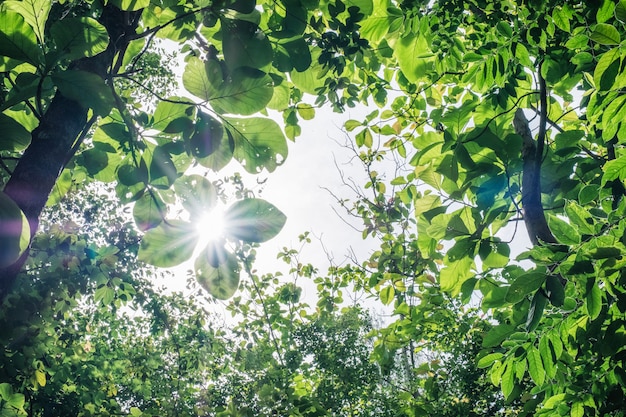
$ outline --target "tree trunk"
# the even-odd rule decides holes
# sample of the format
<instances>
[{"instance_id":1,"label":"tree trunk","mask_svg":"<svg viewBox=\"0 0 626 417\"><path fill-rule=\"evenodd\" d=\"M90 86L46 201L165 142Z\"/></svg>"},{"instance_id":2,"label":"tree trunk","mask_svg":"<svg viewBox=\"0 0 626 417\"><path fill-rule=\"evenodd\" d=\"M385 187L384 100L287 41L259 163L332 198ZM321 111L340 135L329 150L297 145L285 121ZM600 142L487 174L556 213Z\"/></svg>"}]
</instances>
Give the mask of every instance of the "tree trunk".
<instances>
[{"instance_id":1,"label":"tree trunk","mask_svg":"<svg viewBox=\"0 0 626 417\"><path fill-rule=\"evenodd\" d=\"M39 125L32 133L31 142L20 159L3 191L16 202L28 219L31 230L31 241L37 230L41 213L58 177L71 157L74 149L75 142L87 125L88 110L75 101L66 98L58 90L42 116ZM99 20L107 29L110 40L108 48L103 52L91 58L85 58L75 62L71 67L95 73L102 77L106 77L111 67L116 53L125 49L129 36L134 35L137 24L137 12L123 12L110 4L105 6ZM13 264L0 270L0 303L3 302L14 283L28 256L28 250Z\"/></svg>"},{"instance_id":2,"label":"tree trunk","mask_svg":"<svg viewBox=\"0 0 626 417\"><path fill-rule=\"evenodd\" d=\"M540 179L542 156L542 152L538 152L536 143L532 136L527 120L522 109L517 109L515 115L513 123L517 134L523 137L522 156L523 161L522 190L522 207L524 220L530 240L535 245L542 243L558 243L551 231L546 220L541 200L541 186Z\"/></svg>"}]
</instances>

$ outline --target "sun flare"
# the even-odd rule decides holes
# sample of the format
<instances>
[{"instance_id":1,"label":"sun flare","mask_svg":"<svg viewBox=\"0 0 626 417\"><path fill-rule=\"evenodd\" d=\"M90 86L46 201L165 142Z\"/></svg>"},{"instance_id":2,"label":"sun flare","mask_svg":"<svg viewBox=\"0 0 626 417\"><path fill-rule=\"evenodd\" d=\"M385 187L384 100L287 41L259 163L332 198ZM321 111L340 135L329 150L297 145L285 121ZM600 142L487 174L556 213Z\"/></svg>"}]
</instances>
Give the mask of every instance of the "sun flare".
<instances>
[{"instance_id":1,"label":"sun flare","mask_svg":"<svg viewBox=\"0 0 626 417\"><path fill-rule=\"evenodd\" d=\"M209 242L218 240L223 237L226 224L225 223L224 208L219 207L203 215L201 219L196 224L196 230L199 236L200 247L206 246Z\"/></svg>"}]
</instances>

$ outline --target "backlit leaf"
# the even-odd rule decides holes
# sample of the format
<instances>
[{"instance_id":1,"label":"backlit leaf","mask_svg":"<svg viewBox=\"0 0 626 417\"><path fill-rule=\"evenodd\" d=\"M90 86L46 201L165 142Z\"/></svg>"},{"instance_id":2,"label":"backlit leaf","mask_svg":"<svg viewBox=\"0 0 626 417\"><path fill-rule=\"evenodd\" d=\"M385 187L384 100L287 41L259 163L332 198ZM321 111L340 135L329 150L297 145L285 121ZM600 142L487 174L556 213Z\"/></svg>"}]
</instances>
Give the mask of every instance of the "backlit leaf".
<instances>
[{"instance_id":1,"label":"backlit leaf","mask_svg":"<svg viewBox=\"0 0 626 417\"><path fill-rule=\"evenodd\" d=\"M264 242L276 236L283 227L286 221L286 217L280 210L270 203L264 200L256 198L249 198L238 201L228 208L224 216L225 228L225 234L236 239L242 240L246 242L253 242L257 243Z\"/></svg>"},{"instance_id":2,"label":"backlit leaf","mask_svg":"<svg viewBox=\"0 0 626 417\"><path fill-rule=\"evenodd\" d=\"M5 0L3 5L21 15L28 24L32 27L40 42L44 42L44 32L46 23L52 4L49 0Z\"/></svg>"},{"instance_id":3,"label":"backlit leaf","mask_svg":"<svg viewBox=\"0 0 626 417\"><path fill-rule=\"evenodd\" d=\"M267 118L225 118L225 127L233 139L234 143L234 150L233 155L243 166L249 173L257 173L264 169L272 173L284 160L287 156L288 152L287 142L285 137L277 123L271 119Z\"/></svg>"},{"instance_id":4,"label":"backlit leaf","mask_svg":"<svg viewBox=\"0 0 626 417\"><path fill-rule=\"evenodd\" d=\"M240 280L240 268L236 257L232 253L224 252L225 256L221 263L216 267L210 264L206 255L206 249L196 260L194 265L196 278L199 283L209 294L218 299L225 300L230 298L234 295L238 288Z\"/></svg>"},{"instance_id":5,"label":"backlit leaf","mask_svg":"<svg viewBox=\"0 0 626 417\"><path fill-rule=\"evenodd\" d=\"M116 103L109 86L105 84L104 80L96 74L84 71L76 70L66 70L50 76L54 83L65 96L80 103L83 107L92 109L97 114L104 117L108 115Z\"/></svg>"},{"instance_id":6,"label":"backlit leaf","mask_svg":"<svg viewBox=\"0 0 626 417\"><path fill-rule=\"evenodd\" d=\"M58 51L62 53L63 58L72 60L84 57L92 57L107 49L109 38L106 28L93 18L85 17L77 17L75 18L67 18L56 22L51 26L50 31Z\"/></svg>"},{"instance_id":7,"label":"backlit leaf","mask_svg":"<svg viewBox=\"0 0 626 417\"><path fill-rule=\"evenodd\" d=\"M546 279L546 273L533 271L518 276L509 288L505 300L510 303L514 304L520 301L540 288Z\"/></svg>"},{"instance_id":8,"label":"backlit leaf","mask_svg":"<svg viewBox=\"0 0 626 417\"><path fill-rule=\"evenodd\" d=\"M138 259L143 262L159 267L171 267L176 266L189 259L192 255L198 240L198 235L193 225L187 222L176 220L167 220L155 228L147 231L143 237L141 243L138 253Z\"/></svg>"},{"instance_id":9,"label":"backlit leaf","mask_svg":"<svg viewBox=\"0 0 626 417\"><path fill-rule=\"evenodd\" d=\"M0 190L0 268L7 266L16 261L27 248L30 240L30 226L23 212L13 200L7 195Z\"/></svg>"},{"instance_id":10,"label":"backlit leaf","mask_svg":"<svg viewBox=\"0 0 626 417\"><path fill-rule=\"evenodd\" d=\"M28 62L36 66L41 63L43 56L42 52L37 43L36 35L32 27L26 23L23 17L16 12L7 10L0 13L0 56L6 56L21 61Z\"/></svg>"}]
</instances>

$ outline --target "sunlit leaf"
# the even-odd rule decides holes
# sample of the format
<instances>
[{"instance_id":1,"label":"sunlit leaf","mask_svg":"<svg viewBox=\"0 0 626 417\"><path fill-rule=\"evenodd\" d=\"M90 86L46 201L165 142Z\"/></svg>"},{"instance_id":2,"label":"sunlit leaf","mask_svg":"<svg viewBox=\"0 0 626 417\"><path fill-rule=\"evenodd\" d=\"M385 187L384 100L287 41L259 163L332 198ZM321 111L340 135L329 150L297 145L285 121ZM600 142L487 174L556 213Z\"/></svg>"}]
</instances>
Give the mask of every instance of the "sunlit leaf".
<instances>
[{"instance_id":1,"label":"sunlit leaf","mask_svg":"<svg viewBox=\"0 0 626 417\"><path fill-rule=\"evenodd\" d=\"M146 193L136 201L133 210L133 217L138 228L142 231L146 231L155 227L162 223L164 218L167 213L167 208L165 204L157 193L153 192L151 193Z\"/></svg>"},{"instance_id":2,"label":"sunlit leaf","mask_svg":"<svg viewBox=\"0 0 626 417\"><path fill-rule=\"evenodd\" d=\"M240 268L236 256L228 252L224 252L225 256L222 263L215 267L210 264L205 253L201 254L195 261L195 270L196 278L199 283L209 294L218 299L225 300L231 298L235 293L239 287L240 275Z\"/></svg>"},{"instance_id":3,"label":"sunlit leaf","mask_svg":"<svg viewBox=\"0 0 626 417\"><path fill-rule=\"evenodd\" d=\"M67 18L56 22L51 26L50 31L58 51L63 53L62 57L68 59L76 59L84 57L92 57L107 49L109 41L108 32L104 26L94 19L87 17L79 17L75 18Z\"/></svg>"},{"instance_id":4,"label":"sunlit leaf","mask_svg":"<svg viewBox=\"0 0 626 417\"><path fill-rule=\"evenodd\" d=\"M548 224L552 232L556 238L559 242L568 245L574 245L580 243L580 235L577 229L567 222L553 215L548 215Z\"/></svg>"},{"instance_id":5,"label":"sunlit leaf","mask_svg":"<svg viewBox=\"0 0 626 417\"><path fill-rule=\"evenodd\" d=\"M599 315L602 309L602 291L597 284L592 286L587 295L585 301L585 306L588 313L592 320L596 319Z\"/></svg>"},{"instance_id":6,"label":"sunlit leaf","mask_svg":"<svg viewBox=\"0 0 626 417\"><path fill-rule=\"evenodd\" d=\"M149 264L160 267L171 267L176 266L189 259L192 255L198 240L198 236L193 225L190 223L178 220L167 220L155 228L147 231L142 239L138 254L138 259Z\"/></svg>"},{"instance_id":7,"label":"sunlit leaf","mask_svg":"<svg viewBox=\"0 0 626 417\"><path fill-rule=\"evenodd\" d=\"M543 365L542 361L541 356L538 349L534 346L530 346L527 351L527 355L528 369L530 375L533 380L537 385L541 385L544 383L546 374Z\"/></svg>"},{"instance_id":8,"label":"sunlit leaf","mask_svg":"<svg viewBox=\"0 0 626 417\"><path fill-rule=\"evenodd\" d=\"M621 37L618 30L613 26L609 24L603 23L598 23L595 27L590 36L590 39L600 44L605 45L618 45L621 41Z\"/></svg>"},{"instance_id":9,"label":"sunlit leaf","mask_svg":"<svg viewBox=\"0 0 626 417\"><path fill-rule=\"evenodd\" d=\"M8 196L4 192L0 191L0 267L4 267L9 265L16 261L24 252L27 248L30 240L30 227L25 215L15 202Z\"/></svg>"},{"instance_id":10,"label":"sunlit leaf","mask_svg":"<svg viewBox=\"0 0 626 417\"><path fill-rule=\"evenodd\" d=\"M32 27L40 42L44 42L44 31L48 17L52 4L49 0L7 0L2 3L9 9L16 12L22 16L26 22Z\"/></svg>"},{"instance_id":11,"label":"sunlit leaf","mask_svg":"<svg viewBox=\"0 0 626 417\"><path fill-rule=\"evenodd\" d=\"M223 82L223 75L222 70L218 62L214 60L208 60L204 62L195 57L189 57L182 76L183 86L193 95L203 100L207 100L218 96L218 88Z\"/></svg>"},{"instance_id":12,"label":"sunlit leaf","mask_svg":"<svg viewBox=\"0 0 626 417\"><path fill-rule=\"evenodd\" d=\"M19 14L9 10L0 12L0 56L4 56L16 59L16 60L28 62L36 66L41 63L43 56L42 52L37 43L36 35L32 27L26 23L23 17Z\"/></svg>"},{"instance_id":13,"label":"sunlit leaf","mask_svg":"<svg viewBox=\"0 0 626 417\"><path fill-rule=\"evenodd\" d=\"M546 279L546 274L542 272L528 272L517 277L510 287L505 298L507 302L514 304L520 301L528 295L539 289Z\"/></svg>"},{"instance_id":14,"label":"sunlit leaf","mask_svg":"<svg viewBox=\"0 0 626 417\"><path fill-rule=\"evenodd\" d=\"M272 204L264 200L256 198L248 198L234 203L226 212L224 216L225 226L225 234L234 238L242 240L246 242L264 242L276 236L283 227L286 221L286 216Z\"/></svg>"},{"instance_id":15,"label":"sunlit leaf","mask_svg":"<svg viewBox=\"0 0 626 417\"><path fill-rule=\"evenodd\" d=\"M265 73L257 70L241 68L233 72L229 78L220 85L216 95L208 97L211 105L216 112L223 114L227 114L250 115L265 109L272 98L273 90L273 80Z\"/></svg>"},{"instance_id":16,"label":"sunlit leaf","mask_svg":"<svg viewBox=\"0 0 626 417\"><path fill-rule=\"evenodd\" d=\"M417 82L426 77L433 67L433 62L432 53L429 48L426 39L420 35L409 35L399 39L394 50L399 65L405 77L411 82Z\"/></svg>"},{"instance_id":17,"label":"sunlit leaf","mask_svg":"<svg viewBox=\"0 0 626 417\"><path fill-rule=\"evenodd\" d=\"M234 141L234 150L233 155L244 167L249 173L257 173L264 169L272 173L284 160L287 156L288 152L287 142L285 136L276 122L268 118L225 118L225 128L230 134Z\"/></svg>"},{"instance_id":18,"label":"sunlit leaf","mask_svg":"<svg viewBox=\"0 0 626 417\"><path fill-rule=\"evenodd\" d=\"M115 101L110 88L101 77L93 73L77 70L66 70L50 76L54 83L66 97L76 101L84 107L93 109L95 113L101 116L107 116L115 105Z\"/></svg>"},{"instance_id":19,"label":"sunlit leaf","mask_svg":"<svg viewBox=\"0 0 626 417\"><path fill-rule=\"evenodd\" d=\"M218 200L218 192L215 186L207 179L199 175L183 175L174 182L174 189L181 200L183 207L191 213L192 217L198 218L214 208Z\"/></svg>"}]
</instances>

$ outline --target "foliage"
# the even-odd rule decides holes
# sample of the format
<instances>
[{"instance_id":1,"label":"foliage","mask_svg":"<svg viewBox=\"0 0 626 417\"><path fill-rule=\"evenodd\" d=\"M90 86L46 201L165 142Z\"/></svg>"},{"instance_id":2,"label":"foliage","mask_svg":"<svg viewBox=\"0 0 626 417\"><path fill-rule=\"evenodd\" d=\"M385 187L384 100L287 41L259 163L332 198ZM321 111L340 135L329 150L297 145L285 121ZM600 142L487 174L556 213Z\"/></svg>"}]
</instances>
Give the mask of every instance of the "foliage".
<instances>
[{"instance_id":1,"label":"foliage","mask_svg":"<svg viewBox=\"0 0 626 417\"><path fill-rule=\"evenodd\" d=\"M624 270L626 211L624 56L625 1L580 2L560 0L398 2L390 0L157 2L116 0L107 2L8 0L0 4L0 66L3 82L0 124L6 133L0 144L4 186L0 207L0 223L14 225L0 236L3 251L0 296L6 302L3 318L13 320L5 340L37 337L37 349L53 349L40 323L62 324L79 303L75 295L95 286L94 301L115 310L134 293L130 270L119 271L117 245L87 243L78 227L54 227L37 238L38 219L47 200L53 206L77 183L94 180L111 184L121 204L133 204L133 216L144 237L126 228L123 247L137 247L139 259L167 267L191 258L197 242L190 225L219 199L219 186L204 177L185 173L192 164L218 171L235 159L248 172L274 171L288 155L287 141L301 133L297 120L314 118L314 107L302 101L307 93L341 111L360 102L379 106L361 120L345 121L370 178L349 210L364 221L363 238L380 238L380 249L361 265L332 269L328 277L317 277L313 267L296 266L294 273L316 280L320 296L316 312L300 314L298 287L280 283L278 275L259 276L252 269L255 244L276 236L286 219L273 204L250 196L232 206L227 217L242 224L228 229L223 243L209 245L194 262L197 279L216 299L234 296L231 308L243 315L234 362L227 364L221 403L206 403L224 415L284 413L316 414L346 412L346 395L351 406L379 407L367 402L376 374L363 361L362 321L347 322L349 332L334 333L337 348L348 342L360 360L355 375L338 372L346 351L320 351L308 336L329 337L346 287L369 293L393 310L395 320L379 332L372 353L389 383L403 382L409 391L403 395L385 385L379 399L398 398L396 406L409 415L511 413L543 416L624 416L626 392L625 347L626 277ZM143 104L127 90L129 83L141 86L160 72L142 73L143 59L156 36L179 43L185 60L181 96L154 94L156 102ZM29 360L15 366L19 384L1 385L2 408L22 411L24 389L42 385L46 353L26 351ZM21 279L17 294L5 297L25 259L27 237L33 246L28 282ZM391 179L376 164L388 157L398 164ZM418 353L441 353L440 363L417 360ZM456 359L462 363L458 379L447 377ZM70 245L65 257L52 256L51 250ZM501 395L486 388L482 368ZM248 390L239 404L233 392L241 386ZM279 126L267 109L283 115L284 127ZM188 216L172 218L178 203ZM518 239L522 221L530 242ZM468 306L479 305L485 320ZM316 362L298 359L306 351ZM439 336L459 344L438 343Z\"/></svg>"},{"instance_id":2,"label":"foliage","mask_svg":"<svg viewBox=\"0 0 626 417\"><path fill-rule=\"evenodd\" d=\"M624 194L622 161L622 34L624 30L624 2L481 2L471 1L376 3L374 14L362 21L362 35L373 47L362 71L372 70L372 81L361 93L361 98L371 97L380 108L363 119L345 122L368 169L371 197L358 199L350 210L364 219L364 236L380 236L382 248L367 262L360 282L393 308L401 319L390 327L380 346L434 339L420 329L432 319L423 313L431 286L472 305L479 298L482 310L491 315L497 324L483 336L483 350L476 358L508 401L522 401L525 415L623 415L626 381L623 361L626 301L623 267ZM385 178L374 165L388 155L402 162L394 177ZM534 246L524 252L517 231L522 219ZM399 89L399 94L378 94L381 86L386 90ZM383 348L378 359L385 363L390 357ZM523 114L532 116L532 134Z\"/></svg>"}]
</instances>

